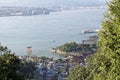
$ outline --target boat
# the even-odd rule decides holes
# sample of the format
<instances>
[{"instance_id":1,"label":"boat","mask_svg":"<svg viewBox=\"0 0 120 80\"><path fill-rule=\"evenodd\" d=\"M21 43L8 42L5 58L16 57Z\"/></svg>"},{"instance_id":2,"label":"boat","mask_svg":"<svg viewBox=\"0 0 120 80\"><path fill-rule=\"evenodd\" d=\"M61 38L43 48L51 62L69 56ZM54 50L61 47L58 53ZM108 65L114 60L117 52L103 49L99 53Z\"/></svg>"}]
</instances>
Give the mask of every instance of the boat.
<instances>
[{"instance_id":1,"label":"boat","mask_svg":"<svg viewBox=\"0 0 120 80\"><path fill-rule=\"evenodd\" d=\"M94 30L96 31L92 30L83 30L82 32L83 34L90 33L98 33L99 30Z\"/></svg>"},{"instance_id":2,"label":"boat","mask_svg":"<svg viewBox=\"0 0 120 80\"><path fill-rule=\"evenodd\" d=\"M27 48L32 48L32 46L28 46Z\"/></svg>"}]
</instances>

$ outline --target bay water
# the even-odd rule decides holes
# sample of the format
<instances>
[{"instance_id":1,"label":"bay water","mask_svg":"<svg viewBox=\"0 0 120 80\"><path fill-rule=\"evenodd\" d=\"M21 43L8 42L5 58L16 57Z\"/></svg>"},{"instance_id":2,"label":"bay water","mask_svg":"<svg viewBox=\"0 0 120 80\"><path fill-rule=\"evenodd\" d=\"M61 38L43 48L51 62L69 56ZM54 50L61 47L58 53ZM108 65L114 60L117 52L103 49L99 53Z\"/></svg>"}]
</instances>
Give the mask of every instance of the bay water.
<instances>
[{"instance_id":1,"label":"bay water","mask_svg":"<svg viewBox=\"0 0 120 80\"><path fill-rule=\"evenodd\" d=\"M75 41L78 43L90 36L91 34L81 34L82 31L87 29L90 30L100 29L101 27L101 23L103 18L103 14L105 11L105 9L97 8L81 8L83 9L75 10L67 10L59 12L55 12L51 13L48 15L29 16L20 16L4 17L0 17L0 41L2 44L3 45L7 46L8 48L15 52L15 54L20 55L26 55L26 47L31 46L32 46L33 54L37 56L43 56L52 57L55 59L64 57L63 56L58 54L54 54L50 52L51 49L57 46L59 46L67 42Z\"/></svg>"}]
</instances>

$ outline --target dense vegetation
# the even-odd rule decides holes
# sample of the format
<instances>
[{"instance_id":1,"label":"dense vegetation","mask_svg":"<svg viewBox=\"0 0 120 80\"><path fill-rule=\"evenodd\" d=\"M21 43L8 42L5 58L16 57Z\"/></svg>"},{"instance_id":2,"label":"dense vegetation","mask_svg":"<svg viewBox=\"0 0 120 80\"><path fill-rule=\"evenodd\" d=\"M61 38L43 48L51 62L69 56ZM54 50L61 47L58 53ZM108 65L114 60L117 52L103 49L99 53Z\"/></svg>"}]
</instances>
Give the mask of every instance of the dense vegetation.
<instances>
[{"instance_id":1,"label":"dense vegetation","mask_svg":"<svg viewBox=\"0 0 120 80\"><path fill-rule=\"evenodd\" d=\"M21 62L19 71L22 78L23 76L24 80L31 80L35 78L36 77L35 73L36 75L36 63L31 61L25 61Z\"/></svg>"},{"instance_id":2,"label":"dense vegetation","mask_svg":"<svg viewBox=\"0 0 120 80\"><path fill-rule=\"evenodd\" d=\"M78 44L75 42L69 42L71 43L67 43L63 45L58 47L57 49L61 50L59 51L70 52L79 52L83 53L88 52L92 52L93 53L97 51L97 45L95 44Z\"/></svg>"},{"instance_id":3,"label":"dense vegetation","mask_svg":"<svg viewBox=\"0 0 120 80\"><path fill-rule=\"evenodd\" d=\"M103 28L100 32L99 34L100 38L99 43L99 49L97 53L95 55L88 59L87 65L83 68L84 67L77 67L71 70L71 72L69 76L69 80L120 80L120 0L112 0L112 2L111 0L109 4L108 2L108 10L109 10L105 15L105 17L102 24Z\"/></svg>"},{"instance_id":4,"label":"dense vegetation","mask_svg":"<svg viewBox=\"0 0 120 80\"><path fill-rule=\"evenodd\" d=\"M19 69L20 67L19 63L20 65L20 61L14 54L10 54L11 52L7 49L9 48L1 46L1 43L0 45L0 54L1 52L0 59L0 80L23 80L23 79L20 75Z\"/></svg>"},{"instance_id":5,"label":"dense vegetation","mask_svg":"<svg viewBox=\"0 0 120 80\"><path fill-rule=\"evenodd\" d=\"M0 80L30 80L34 78L35 76L35 72L36 66L35 68L36 63L35 62L21 61L17 56L16 57L14 53L13 55L10 50L7 49L9 48L2 46L0 43L0 54L1 52L0 57Z\"/></svg>"}]
</instances>

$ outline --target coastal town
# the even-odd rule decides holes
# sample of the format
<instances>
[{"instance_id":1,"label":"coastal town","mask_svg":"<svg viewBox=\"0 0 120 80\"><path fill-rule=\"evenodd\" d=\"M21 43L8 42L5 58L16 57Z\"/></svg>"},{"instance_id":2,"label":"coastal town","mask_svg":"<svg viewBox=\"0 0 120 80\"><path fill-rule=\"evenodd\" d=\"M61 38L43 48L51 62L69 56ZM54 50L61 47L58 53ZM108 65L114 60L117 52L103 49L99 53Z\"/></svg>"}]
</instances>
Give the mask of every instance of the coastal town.
<instances>
[{"instance_id":1,"label":"coastal town","mask_svg":"<svg viewBox=\"0 0 120 80\"><path fill-rule=\"evenodd\" d=\"M64 54L65 55L64 58L60 59L56 59L56 60L52 58L46 57L44 56L40 57L32 55L31 47L28 47L28 55L26 56L18 56L21 61L25 61L29 62L31 61L36 63L35 68L36 66L35 72L35 76L36 76L38 80L68 80L68 77L69 73L71 70L72 69L76 66L78 65L83 66L87 65L86 64L87 57L88 57L94 54L94 52L90 50L85 52L80 51L78 52L71 52L73 54L68 53L70 52ZM98 38L100 38L96 35L92 35L94 36L91 36L87 39L89 40L83 40L81 44L87 45L90 44L97 44ZM62 53L58 53L61 51L52 50L53 54L60 54ZM35 78L31 79L34 80L35 80Z\"/></svg>"},{"instance_id":2,"label":"coastal town","mask_svg":"<svg viewBox=\"0 0 120 80\"><path fill-rule=\"evenodd\" d=\"M14 16L26 16L39 15L47 15L51 13L51 12L55 12L60 11L60 9L55 7L56 8L51 8L37 7L39 8L33 7L0 7L0 17Z\"/></svg>"},{"instance_id":3,"label":"coastal town","mask_svg":"<svg viewBox=\"0 0 120 80\"><path fill-rule=\"evenodd\" d=\"M54 60L51 58L44 57L30 56L32 57L28 56L19 56L19 59L24 62L25 61L29 62L31 61L36 63L36 67L35 72L36 75L39 80L68 80L68 76L71 69L75 67L77 65L85 66L86 57L92 55L88 53L89 54L81 54L73 55L65 56L64 59L60 59ZM35 80L34 78L31 80Z\"/></svg>"},{"instance_id":4,"label":"coastal town","mask_svg":"<svg viewBox=\"0 0 120 80\"><path fill-rule=\"evenodd\" d=\"M104 6L96 7L88 7L84 6L86 7L73 6L69 7L71 6L60 6L46 7L15 7L7 6L3 6L1 7L0 8L0 17L16 16L26 16L41 15L48 15L52 12L58 12L64 10L77 10L86 8L91 9L97 8L98 9L102 9L100 8L104 9L105 7Z\"/></svg>"}]
</instances>

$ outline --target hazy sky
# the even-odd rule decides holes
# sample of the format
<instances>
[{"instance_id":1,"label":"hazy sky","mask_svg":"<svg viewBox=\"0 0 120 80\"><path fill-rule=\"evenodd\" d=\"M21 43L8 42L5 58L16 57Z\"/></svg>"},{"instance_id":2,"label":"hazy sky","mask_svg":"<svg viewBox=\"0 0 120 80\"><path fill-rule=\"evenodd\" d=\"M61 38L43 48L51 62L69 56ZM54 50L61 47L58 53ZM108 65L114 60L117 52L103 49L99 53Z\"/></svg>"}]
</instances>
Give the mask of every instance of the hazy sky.
<instances>
[{"instance_id":1,"label":"hazy sky","mask_svg":"<svg viewBox=\"0 0 120 80\"><path fill-rule=\"evenodd\" d=\"M17 0L0 0L0 3L13 3L19 1Z\"/></svg>"},{"instance_id":2,"label":"hazy sky","mask_svg":"<svg viewBox=\"0 0 120 80\"><path fill-rule=\"evenodd\" d=\"M36 6L40 5L44 6L49 5L55 5L68 4L83 4L81 3L86 4L100 4L101 2L101 4L105 3L106 0L0 0L0 6Z\"/></svg>"},{"instance_id":3,"label":"hazy sky","mask_svg":"<svg viewBox=\"0 0 120 80\"><path fill-rule=\"evenodd\" d=\"M9 3L22 2L26 2L27 1L28 3L32 1L35 1L33 2L38 1L85 1L86 3L87 0L0 0L0 3ZM101 2L107 1L105 0L95 0ZM96 1L94 0L89 0L92 1Z\"/></svg>"}]
</instances>

